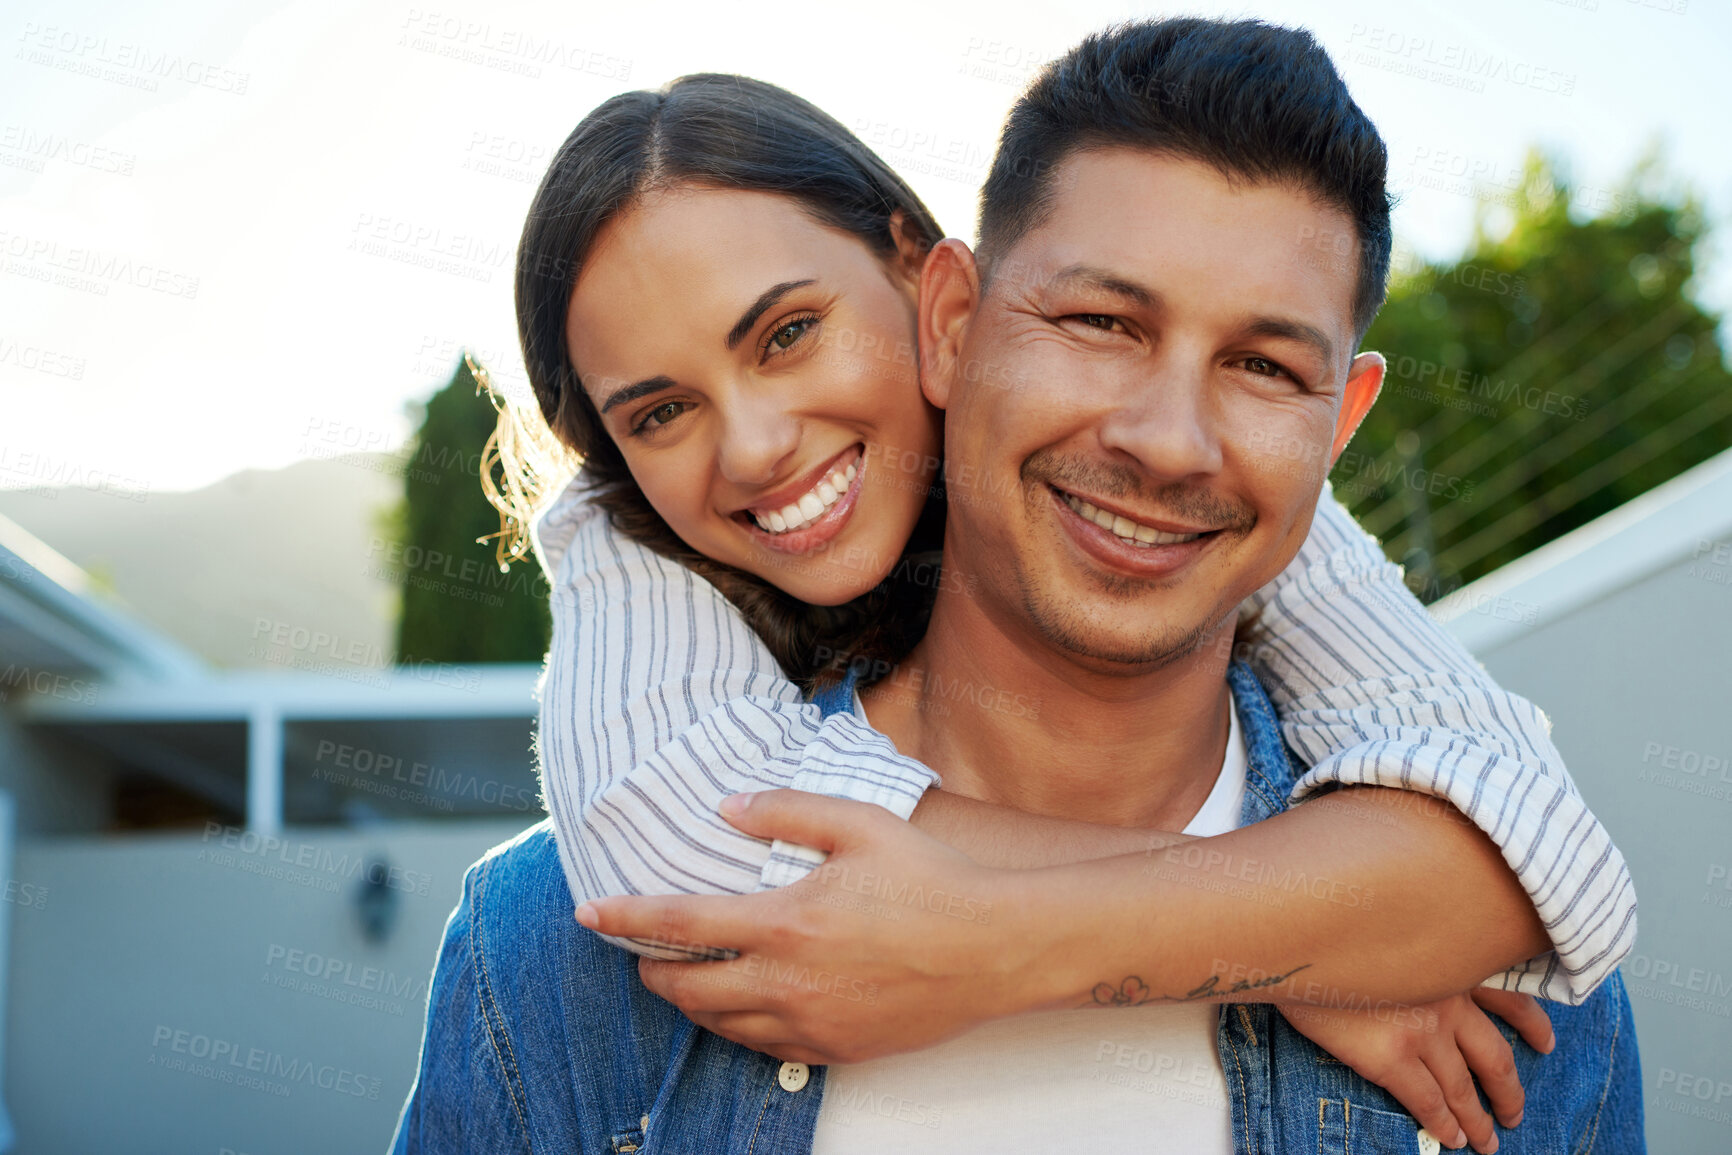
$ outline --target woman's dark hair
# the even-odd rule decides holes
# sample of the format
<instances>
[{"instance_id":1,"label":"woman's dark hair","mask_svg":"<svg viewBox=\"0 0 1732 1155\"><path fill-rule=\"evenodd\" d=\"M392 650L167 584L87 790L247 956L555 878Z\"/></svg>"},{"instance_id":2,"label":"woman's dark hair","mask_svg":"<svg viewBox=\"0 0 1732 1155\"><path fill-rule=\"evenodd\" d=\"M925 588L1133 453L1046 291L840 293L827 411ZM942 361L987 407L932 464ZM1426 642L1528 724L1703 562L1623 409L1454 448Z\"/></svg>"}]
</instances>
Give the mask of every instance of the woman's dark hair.
<instances>
[{"instance_id":1,"label":"woman's dark hair","mask_svg":"<svg viewBox=\"0 0 1732 1155\"><path fill-rule=\"evenodd\" d=\"M1052 204L1054 178L1063 161L1080 150L1116 147L1140 148L1201 161L1228 176L1259 182L1291 181L1352 218L1360 248L1352 319L1361 338L1383 302L1391 252L1390 201L1386 191L1387 149L1376 128L1354 101L1328 55L1308 32L1252 20L1227 21L1185 17L1123 24L1085 38L1077 47L1048 64L1020 97L1009 115L981 195L978 256L989 277L991 265L1042 220Z\"/></svg>"},{"instance_id":2,"label":"woman's dark hair","mask_svg":"<svg viewBox=\"0 0 1732 1155\"><path fill-rule=\"evenodd\" d=\"M676 79L658 91L635 91L611 98L586 116L560 147L531 204L517 255L515 291L519 332L527 374L541 415L558 440L581 459L581 476L617 531L710 580L742 613L793 679L809 686L836 676L839 656L879 667L902 656L924 630L933 590L898 575L932 572L925 567L898 565L891 578L853 602L834 607L811 607L764 580L708 558L682 542L645 499L572 366L565 333L570 297L588 254L603 228L650 191L691 186L770 192L790 197L820 223L848 232L887 261L898 254L892 221L923 251L944 236L928 210L898 175L844 126L814 106L780 87L738 75L696 74ZM934 488L909 551L935 550L942 534L943 498ZM510 443L504 427L512 411L503 408L501 439Z\"/></svg>"}]
</instances>

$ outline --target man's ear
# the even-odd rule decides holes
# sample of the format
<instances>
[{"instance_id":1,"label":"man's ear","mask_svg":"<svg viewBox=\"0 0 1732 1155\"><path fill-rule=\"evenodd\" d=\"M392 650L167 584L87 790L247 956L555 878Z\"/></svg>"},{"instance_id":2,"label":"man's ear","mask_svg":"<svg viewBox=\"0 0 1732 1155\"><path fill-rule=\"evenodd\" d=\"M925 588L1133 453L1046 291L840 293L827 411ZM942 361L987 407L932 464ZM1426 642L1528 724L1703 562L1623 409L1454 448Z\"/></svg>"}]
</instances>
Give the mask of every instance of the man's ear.
<instances>
[{"instance_id":1,"label":"man's ear","mask_svg":"<svg viewBox=\"0 0 1732 1155\"><path fill-rule=\"evenodd\" d=\"M1374 352L1364 352L1355 357L1350 366L1337 418L1330 460L1332 466L1343 452L1363 419L1377 398L1387 365L1381 354Z\"/></svg>"},{"instance_id":2,"label":"man's ear","mask_svg":"<svg viewBox=\"0 0 1732 1155\"><path fill-rule=\"evenodd\" d=\"M921 389L930 403L940 409L947 409L952 391L962 371L962 346L979 299L978 269L972 251L961 240L947 238L934 247L925 264L920 283L917 325Z\"/></svg>"}]
</instances>

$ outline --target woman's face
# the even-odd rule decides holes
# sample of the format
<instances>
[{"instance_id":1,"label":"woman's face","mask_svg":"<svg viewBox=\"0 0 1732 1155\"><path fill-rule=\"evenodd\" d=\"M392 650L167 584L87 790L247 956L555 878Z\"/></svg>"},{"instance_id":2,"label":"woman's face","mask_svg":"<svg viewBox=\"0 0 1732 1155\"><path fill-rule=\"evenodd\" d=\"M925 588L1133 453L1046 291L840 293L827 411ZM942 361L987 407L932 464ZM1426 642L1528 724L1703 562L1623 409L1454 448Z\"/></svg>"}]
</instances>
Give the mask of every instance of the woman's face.
<instances>
[{"instance_id":1,"label":"woman's face","mask_svg":"<svg viewBox=\"0 0 1732 1155\"><path fill-rule=\"evenodd\" d=\"M912 531L939 463L941 414L925 401L918 386L913 340L920 257L883 260L852 235L814 221L794 199L769 193L687 188L651 194L602 230L571 295L566 332L574 368L648 501L685 543L712 558L757 575L810 604L839 604L870 590L891 571Z\"/></svg>"}]
</instances>

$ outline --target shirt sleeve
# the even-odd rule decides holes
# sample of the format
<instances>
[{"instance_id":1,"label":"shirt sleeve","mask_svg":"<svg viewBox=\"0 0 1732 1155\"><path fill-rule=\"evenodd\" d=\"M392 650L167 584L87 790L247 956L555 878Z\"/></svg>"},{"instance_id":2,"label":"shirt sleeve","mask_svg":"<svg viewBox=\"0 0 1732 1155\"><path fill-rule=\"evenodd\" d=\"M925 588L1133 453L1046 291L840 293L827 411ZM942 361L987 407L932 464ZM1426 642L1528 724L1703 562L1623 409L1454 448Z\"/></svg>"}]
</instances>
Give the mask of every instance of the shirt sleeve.
<instances>
[{"instance_id":1,"label":"shirt sleeve","mask_svg":"<svg viewBox=\"0 0 1732 1155\"><path fill-rule=\"evenodd\" d=\"M746 893L798 880L825 857L816 849L748 837L721 818L717 805L731 793L787 787L878 804L906 820L938 775L850 716L823 717L801 694L732 604L708 581L616 533L601 510L570 488L536 523L536 546L551 584L552 640L539 688L538 752L542 789L571 891L577 901L613 894ZM619 943L639 953L668 954L645 943Z\"/></svg>"},{"instance_id":2,"label":"shirt sleeve","mask_svg":"<svg viewBox=\"0 0 1732 1155\"><path fill-rule=\"evenodd\" d=\"M1492 838L1532 899L1554 948L1492 978L1485 985L1580 1004L1633 949L1637 925L1635 891L1622 856L1582 798L1549 737L1549 720L1532 703L1499 687L1462 646L1436 623L1403 582L1401 574L1326 487L1307 543L1281 576L1247 601L1242 635L1249 644L1247 660L1271 694L1288 744L1312 768L1294 785L1295 802L1333 784L1388 786L1444 798Z\"/></svg>"}]
</instances>

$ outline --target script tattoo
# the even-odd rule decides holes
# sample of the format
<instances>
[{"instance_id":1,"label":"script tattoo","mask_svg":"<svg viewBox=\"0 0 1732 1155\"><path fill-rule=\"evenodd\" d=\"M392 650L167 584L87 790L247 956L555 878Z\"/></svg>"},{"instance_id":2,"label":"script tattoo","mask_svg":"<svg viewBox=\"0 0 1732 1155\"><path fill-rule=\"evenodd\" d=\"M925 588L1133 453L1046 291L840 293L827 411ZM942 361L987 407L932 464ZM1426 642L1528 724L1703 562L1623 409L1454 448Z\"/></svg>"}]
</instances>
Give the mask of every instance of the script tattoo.
<instances>
[{"instance_id":1,"label":"script tattoo","mask_svg":"<svg viewBox=\"0 0 1732 1155\"><path fill-rule=\"evenodd\" d=\"M1096 984L1092 991L1092 1002L1083 1005L1120 1007L1144 1005L1150 1003L1182 1003L1198 1001L1277 986L1313 964L1303 964L1287 972L1253 980L1237 980L1227 987L1221 986L1221 975L1211 975L1201 984L1181 995L1155 995L1139 976L1126 976L1116 988L1105 982Z\"/></svg>"}]
</instances>

